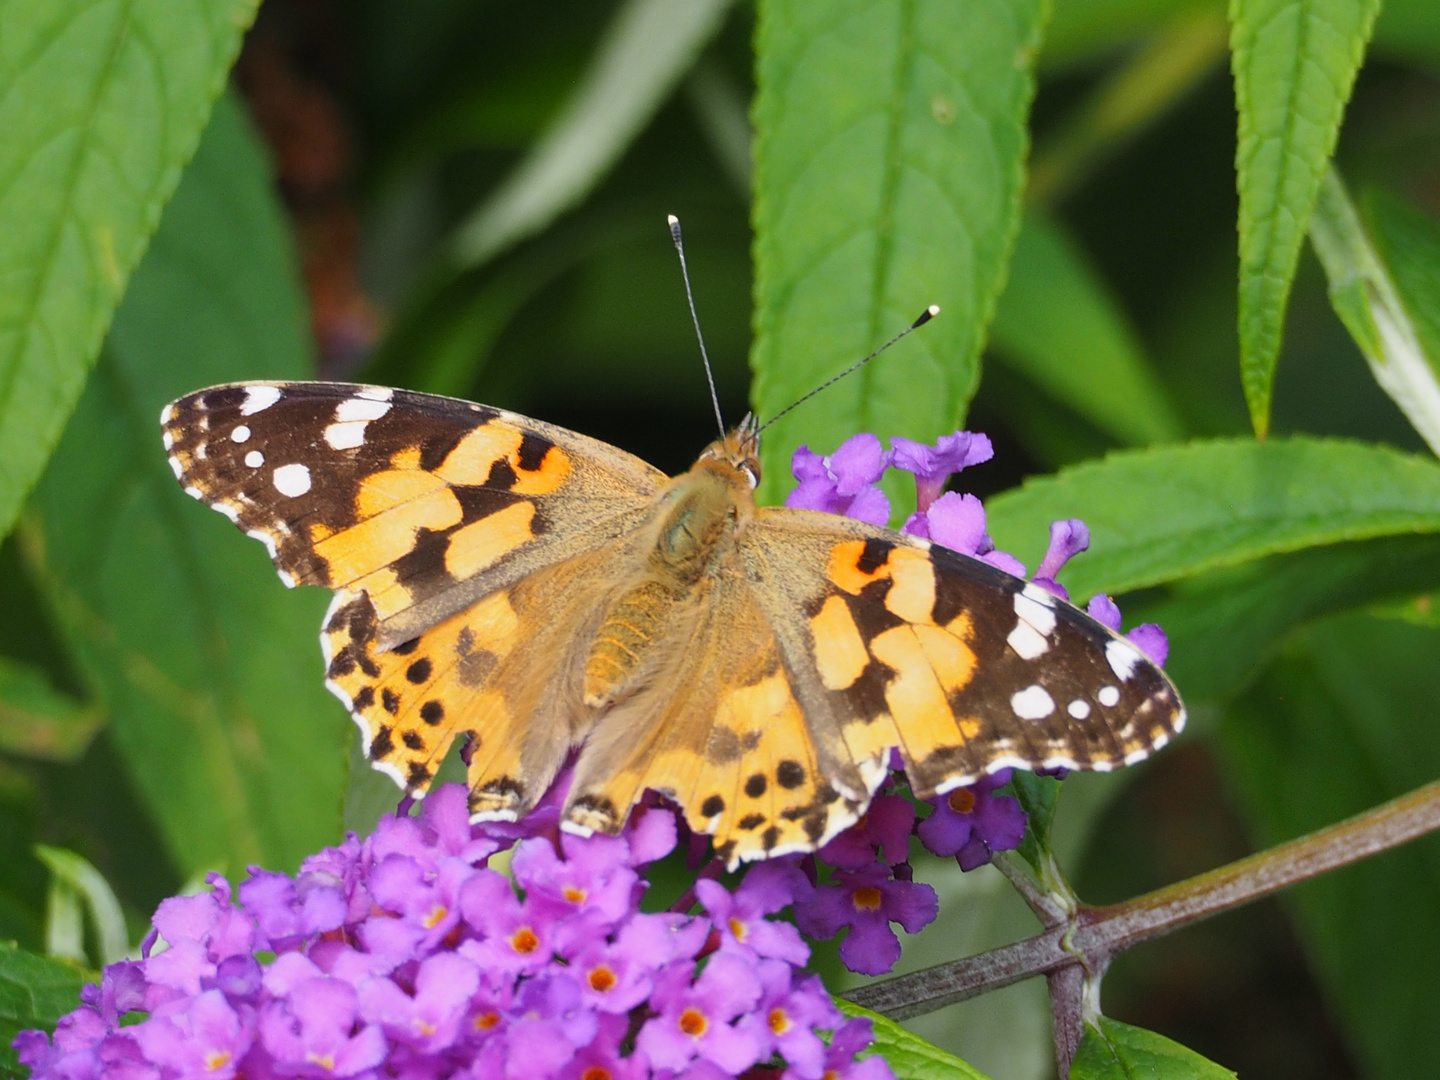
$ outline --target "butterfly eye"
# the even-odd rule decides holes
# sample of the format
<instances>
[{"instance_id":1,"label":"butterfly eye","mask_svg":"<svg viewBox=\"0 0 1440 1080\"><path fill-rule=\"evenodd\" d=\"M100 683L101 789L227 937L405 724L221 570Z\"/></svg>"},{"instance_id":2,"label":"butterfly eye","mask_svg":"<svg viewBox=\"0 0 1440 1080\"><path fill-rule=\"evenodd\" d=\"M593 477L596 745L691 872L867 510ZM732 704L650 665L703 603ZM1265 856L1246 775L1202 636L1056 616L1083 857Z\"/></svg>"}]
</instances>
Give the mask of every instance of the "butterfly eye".
<instances>
[{"instance_id":1,"label":"butterfly eye","mask_svg":"<svg viewBox=\"0 0 1440 1080\"><path fill-rule=\"evenodd\" d=\"M758 477L755 471L748 465L742 464L739 469L745 476L751 489L756 489L758 486Z\"/></svg>"}]
</instances>

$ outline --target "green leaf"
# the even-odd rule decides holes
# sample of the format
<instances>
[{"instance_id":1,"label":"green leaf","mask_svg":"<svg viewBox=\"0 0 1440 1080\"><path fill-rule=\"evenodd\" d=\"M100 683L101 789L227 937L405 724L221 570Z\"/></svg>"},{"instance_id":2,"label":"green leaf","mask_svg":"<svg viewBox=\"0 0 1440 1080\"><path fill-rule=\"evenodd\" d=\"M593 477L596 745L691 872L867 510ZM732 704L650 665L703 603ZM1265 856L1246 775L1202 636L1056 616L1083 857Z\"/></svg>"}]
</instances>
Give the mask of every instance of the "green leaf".
<instances>
[{"instance_id":1,"label":"green leaf","mask_svg":"<svg viewBox=\"0 0 1440 1080\"><path fill-rule=\"evenodd\" d=\"M871 1019L875 1040L869 1052L883 1057L899 1080L987 1080L986 1076L963 1060L944 1051L909 1031L896 1022L844 999L837 999L836 1003L847 1016Z\"/></svg>"},{"instance_id":2,"label":"green leaf","mask_svg":"<svg viewBox=\"0 0 1440 1080\"><path fill-rule=\"evenodd\" d=\"M1388 597L1407 596L1440 586L1440 535L1390 537L1328 546L1268 557L1237 567L1214 571L1177 583L1169 596L1124 607L1127 622L1158 622L1165 630L1172 646L1166 669L1189 701L1220 700L1235 692L1254 671L1269 661L1274 644L1301 623Z\"/></svg>"},{"instance_id":3,"label":"green leaf","mask_svg":"<svg viewBox=\"0 0 1440 1080\"><path fill-rule=\"evenodd\" d=\"M0 656L0 752L55 761L73 761L82 754L105 719L103 710L97 706L84 703L54 688L44 671L32 665Z\"/></svg>"},{"instance_id":4,"label":"green leaf","mask_svg":"<svg viewBox=\"0 0 1440 1080\"><path fill-rule=\"evenodd\" d=\"M703 47L718 30L732 0L626 0L597 50L591 65L558 116L513 174L460 227L454 239L454 259L462 266L476 265L540 230L579 201L604 176L665 100Z\"/></svg>"},{"instance_id":5,"label":"green leaf","mask_svg":"<svg viewBox=\"0 0 1440 1080\"><path fill-rule=\"evenodd\" d=\"M0 451L0 536L8 533L27 493L40 475L80 394L121 294L198 139L256 7L256 0L0 0L0 224Z\"/></svg>"},{"instance_id":6,"label":"green leaf","mask_svg":"<svg viewBox=\"0 0 1440 1080\"><path fill-rule=\"evenodd\" d=\"M1118 593L1281 552L1369 537L1440 530L1440 466L1428 459L1358 442L1298 437L1261 443L1241 439L1192 442L1186 445L1115 453L1102 460L1066 469L1052 477L1030 481L987 502L989 528L997 545L1033 566L1043 551L1051 520L1078 516L1091 528L1092 548L1064 569L1066 587L1081 600L1097 592Z\"/></svg>"},{"instance_id":7,"label":"green leaf","mask_svg":"<svg viewBox=\"0 0 1440 1080\"><path fill-rule=\"evenodd\" d=\"M932 302L944 313L885 356L778 423L767 438L762 501L775 502L788 484L790 454L800 442L827 453L857 430L931 440L959 424L978 381L978 359L1019 219L1028 108L1035 87L1031 67L1045 13L1044 0L850 0L841 4L770 0L761 5L758 33L754 212L756 285L753 403L764 420L857 360L912 322Z\"/></svg>"},{"instance_id":8,"label":"green leaf","mask_svg":"<svg viewBox=\"0 0 1440 1080\"><path fill-rule=\"evenodd\" d=\"M1086 1023L1081 1045L1071 1066L1071 1080L1208 1080L1233 1080L1236 1074L1206 1059L1185 1047L1158 1034L1100 1016L1097 1021Z\"/></svg>"},{"instance_id":9,"label":"green leaf","mask_svg":"<svg viewBox=\"0 0 1440 1080\"><path fill-rule=\"evenodd\" d=\"M1231 0L1232 60L1239 124L1236 164L1239 195L1239 328L1242 381L1254 428L1262 438L1268 431L1272 388L1288 299L1304 235L1381 0Z\"/></svg>"},{"instance_id":10,"label":"green leaf","mask_svg":"<svg viewBox=\"0 0 1440 1080\"><path fill-rule=\"evenodd\" d=\"M1047 29L1045 45L1040 60L1044 71L1068 69L1114 52L1119 48L1158 29L1169 21L1196 13L1224 13L1225 0L1055 0L1053 17Z\"/></svg>"},{"instance_id":11,"label":"green leaf","mask_svg":"<svg viewBox=\"0 0 1440 1080\"><path fill-rule=\"evenodd\" d=\"M35 855L50 870L55 882L62 883L83 899L95 928L99 946L100 967L123 960L130 948L124 917L118 900L111 886L90 862L74 852L41 844L35 847Z\"/></svg>"},{"instance_id":12,"label":"green leaf","mask_svg":"<svg viewBox=\"0 0 1440 1080\"><path fill-rule=\"evenodd\" d=\"M1178 440L1184 433L1183 424L1123 312L1069 234L1056 223L1031 213L1025 219L1015 245L1008 284L999 301L992 329L993 347L999 358L1100 429L1124 443L1137 444Z\"/></svg>"},{"instance_id":13,"label":"green leaf","mask_svg":"<svg viewBox=\"0 0 1440 1080\"><path fill-rule=\"evenodd\" d=\"M322 844L338 839L348 721L322 685L323 666L315 638L327 598L318 589L289 594L278 582L263 548L182 492L166 463L156 420L163 403L183 392L224 379L303 376L309 373L307 321L293 260L263 158L234 103L224 99L119 311L104 354L27 515L22 541L79 668L111 714L114 738L183 875L217 867L238 873L252 861L287 870Z\"/></svg>"},{"instance_id":14,"label":"green leaf","mask_svg":"<svg viewBox=\"0 0 1440 1080\"><path fill-rule=\"evenodd\" d=\"M1427 68L1432 72L1440 72L1440 6L1435 5L1432 0L1386 0L1374 30L1373 48L1388 59L1392 57Z\"/></svg>"},{"instance_id":15,"label":"green leaf","mask_svg":"<svg viewBox=\"0 0 1440 1080\"><path fill-rule=\"evenodd\" d=\"M51 1030L58 1019L67 1012L79 1007L79 991L85 980L84 973L74 965L25 951L10 942L0 942L0 1078L20 1077L22 1071L10 1042L20 1030L33 1029Z\"/></svg>"},{"instance_id":16,"label":"green leaf","mask_svg":"<svg viewBox=\"0 0 1440 1080\"><path fill-rule=\"evenodd\" d=\"M1336 170L1329 169L1323 180L1310 228L1311 239L1326 273L1331 303L1365 357L1378 384L1391 396L1432 449L1440 452L1440 309L1440 228L1425 215L1388 196L1375 192L1367 202L1367 221L1363 225Z\"/></svg>"},{"instance_id":17,"label":"green leaf","mask_svg":"<svg viewBox=\"0 0 1440 1080\"><path fill-rule=\"evenodd\" d=\"M1269 846L1343 819L1436 778L1440 768L1440 630L1359 615L1346 614L1306 629L1225 718L1220 742L1228 768L1227 774L1259 846ZM1377 858L1368 859L1290 889L1282 897L1299 922L1300 936L1366 1077L1397 1080L1433 1073L1433 983L1440 956L1440 934L1433 915L1440 903L1440 837L1432 834Z\"/></svg>"},{"instance_id":18,"label":"green leaf","mask_svg":"<svg viewBox=\"0 0 1440 1080\"><path fill-rule=\"evenodd\" d=\"M1027 815L1026 831L1017 852L1043 880L1051 868L1051 830L1055 808L1061 784L1057 778L1038 776L1031 772L1017 769L1012 775L1010 790L1020 802Z\"/></svg>"}]
</instances>

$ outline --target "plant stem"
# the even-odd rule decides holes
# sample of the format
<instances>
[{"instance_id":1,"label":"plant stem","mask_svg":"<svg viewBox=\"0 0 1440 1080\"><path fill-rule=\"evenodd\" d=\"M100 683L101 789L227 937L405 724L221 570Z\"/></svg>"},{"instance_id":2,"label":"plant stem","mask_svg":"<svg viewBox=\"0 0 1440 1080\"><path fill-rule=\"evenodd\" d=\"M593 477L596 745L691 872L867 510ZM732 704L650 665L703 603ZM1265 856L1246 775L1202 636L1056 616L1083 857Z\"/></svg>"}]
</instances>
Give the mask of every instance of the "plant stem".
<instances>
[{"instance_id":1,"label":"plant stem","mask_svg":"<svg viewBox=\"0 0 1440 1080\"><path fill-rule=\"evenodd\" d=\"M1099 908L1082 906L1066 924L1050 927L1031 938L988 952L864 986L848 996L856 1003L899 1020L920 1015L1029 977L1077 966L1085 971L1100 972L1113 956L1138 943L1407 842L1440 827L1440 784L1439 780L1350 819L1196 877L1119 904Z\"/></svg>"}]
</instances>

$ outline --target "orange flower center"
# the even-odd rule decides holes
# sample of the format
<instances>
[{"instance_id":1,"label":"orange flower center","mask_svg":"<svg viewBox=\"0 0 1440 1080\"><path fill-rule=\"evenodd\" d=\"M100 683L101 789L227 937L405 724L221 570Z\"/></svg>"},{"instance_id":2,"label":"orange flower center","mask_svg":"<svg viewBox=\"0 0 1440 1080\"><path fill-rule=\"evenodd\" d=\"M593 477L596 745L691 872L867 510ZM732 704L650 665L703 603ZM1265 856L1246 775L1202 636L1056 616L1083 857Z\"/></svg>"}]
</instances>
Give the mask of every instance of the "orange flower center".
<instances>
[{"instance_id":1,"label":"orange flower center","mask_svg":"<svg viewBox=\"0 0 1440 1080\"><path fill-rule=\"evenodd\" d=\"M475 1027L479 1030L490 1030L496 1027L500 1022L500 1017L497 1012L492 1010L483 1013L476 1017L475 1022Z\"/></svg>"},{"instance_id":2,"label":"orange flower center","mask_svg":"<svg viewBox=\"0 0 1440 1080\"><path fill-rule=\"evenodd\" d=\"M777 1007L771 1010L768 1015L768 1021L770 1028L775 1035L782 1035L791 1028L792 1024L787 1014L783 1008Z\"/></svg>"},{"instance_id":3,"label":"orange flower center","mask_svg":"<svg viewBox=\"0 0 1440 1080\"><path fill-rule=\"evenodd\" d=\"M698 1038L704 1034L708 1027L708 1022L705 1016L697 1009L692 1007L686 1009L679 1017L678 1025L681 1031L693 1038Z\"/></svg>"},{"instance_id":4,"label":"orange flower center","mask_svg":"<svg viewBox=\"0 0 1440 1080\"><path fill-rule=\"evenodd\" d=\"M232 1058L232 1054L228 1051L218 1050L213 1050L205 1055L204 1060L205 1067L207 1071L214 1071L222 1068L230 1062Z\"/></svg>"},{"instance_id":5,"label":"orange flower center","mask_svg":"<svg viewBox=\"0 0 1440 1080\"><path fill-rule=\"evenodd\" d=\"M596 1065L591 1065L584 1069L581 1074L581 1080L612 1080L612 1073L606 1068Z\"/></svg>"},{"instance_id":6,"label":"orange flower center","mask_svg":"<svg viewBox=\"0 0 1440 1080\"><path fill-rule=\"evenodd\" d=\"M606 965L601 965L591 970L588 975L587 981L592 990L603 993L613 988L618 982L617 975Z\"/></svg>"},{"instance_id":7,"label":"orange flower center","mask_svg":"<svg viewBox=\"0 0 1440 1080\"><path fill-rule=\"evenodd\" d=\"M422 921L426 929L433 928L446 918L448 914L448 909L443 906L436 906Z\"/></svg>"},{"instance_id":8,"label":"orange flower center","mask_svg":"<svg viewBox=\"0 0 1440 1080\"><path fill-rule=\"evenodd\" d=\"M538 937L530 927L522 927L513 934L509 940L515 952L526 955L538 949L540 943Z\"/></svg>"},{"instance_id":9,"label":"orange flower center","mask_svg":"<svg viewBox=\"0 0 1440 1080\"><path fill-rule=\"evenodd\" d=\"M335 1064L333 1055L322 1055L311 1052L306 1055L307 1063L317 1065L321 1068L327 1071L333 1071Z\"/></svg>"},{"instance_id":10,"label":"orange flower center","mask_svg":"<svg viewBox=\"0 0 1440 1080\"><path fill-rule=\"evenodd\" d=\"M562 894L567 901L573 904L579 904L584 902L588 895L587 891L576 886L572 885L568 885L563 889Z\"/></svg>"},{"instance_id":11,"label":"orange flower center","mask_svg":"<svg viewBox=\"0 0 1440 1080\"><path fill-rule=\"evenodd\" d=\"M855 890L852 894L852 902L857 910L868 911L874 911L880 908L882 901L881 891L875 887L862 887Z\"/></svg>"},{"instance_id":12,"label":"orange flower center","mask_svg":"<svg viewBox=\"0 0 1440 1080\"><path fill-rule=\"evenodd\" d=\"M743 943L745 939L747 931L746 923L733 916L728 921L728 926L736 940Z\"/></svg>"},{"instance_id":13,"label":"orange flower center","mask_svg":"<svg viewBox=\"0 0 1440 1080\"><path fill-rule=\"evenodd\" d=\"M961 814L966 814L973 811L976 803L976 798L973 792L967 788L957 788L947 795L947 802L951 810Z\"/></svg>"}]
</instances>

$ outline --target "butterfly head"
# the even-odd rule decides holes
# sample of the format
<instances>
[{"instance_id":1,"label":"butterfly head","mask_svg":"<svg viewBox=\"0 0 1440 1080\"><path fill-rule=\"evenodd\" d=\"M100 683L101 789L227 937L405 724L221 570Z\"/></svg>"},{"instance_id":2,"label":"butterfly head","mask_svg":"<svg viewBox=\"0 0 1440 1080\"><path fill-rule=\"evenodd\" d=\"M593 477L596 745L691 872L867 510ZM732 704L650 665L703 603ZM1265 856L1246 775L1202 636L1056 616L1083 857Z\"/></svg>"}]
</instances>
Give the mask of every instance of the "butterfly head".
<instances>
[{"instance_id":1,"label":"butterfly head","mask_svg":"<svg viewBox=\"0 0 1440 1080\"><path fill-rule=\"evenodd\" d=\"M747 414L740 424L721 439L708 446L700 456L700 461L716 461L726 463L741 474L751 489L757 488L761 474L759 458L759 426L753 414Z\"/></svg>"}]
</instances>

